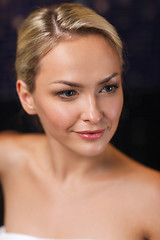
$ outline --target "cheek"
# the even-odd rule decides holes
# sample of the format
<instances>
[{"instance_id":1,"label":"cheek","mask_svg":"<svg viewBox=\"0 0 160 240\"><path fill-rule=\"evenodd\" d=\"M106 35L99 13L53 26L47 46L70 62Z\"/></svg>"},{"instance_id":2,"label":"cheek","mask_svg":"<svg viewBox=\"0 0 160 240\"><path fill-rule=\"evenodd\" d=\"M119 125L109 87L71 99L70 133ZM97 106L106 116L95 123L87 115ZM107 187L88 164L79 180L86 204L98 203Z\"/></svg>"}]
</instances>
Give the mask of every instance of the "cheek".
<instances>
[{"instance_id":1,"label":"cheek","mask_svg":"<svg viewBox=\"0 0 160 240\"><path fill-rule=\"evenodd\" d=\"M119 97L113 98L111 98L104 106L105 111L104 111L107 118L108 119L113 122L115 122L119 121L120 116L122 111L123 103L123 96Z\"/></svg>"},{"instance_id":2,"label":"cheek","mask_svg":"<svg viewBox=\"0 0 160 240\"><path fill-rule=\"evenodd\" d=\"M43 114L42 118L44 118L48 124L53 126L57 128L67 128L71 127L74 122L76 117L75 118L74 110L69 107L69 104L64 106L63 104L54 104L50 105L46 106L48 107L43 106L45 107L42 109Z\"/></svg>"}]
</instances>

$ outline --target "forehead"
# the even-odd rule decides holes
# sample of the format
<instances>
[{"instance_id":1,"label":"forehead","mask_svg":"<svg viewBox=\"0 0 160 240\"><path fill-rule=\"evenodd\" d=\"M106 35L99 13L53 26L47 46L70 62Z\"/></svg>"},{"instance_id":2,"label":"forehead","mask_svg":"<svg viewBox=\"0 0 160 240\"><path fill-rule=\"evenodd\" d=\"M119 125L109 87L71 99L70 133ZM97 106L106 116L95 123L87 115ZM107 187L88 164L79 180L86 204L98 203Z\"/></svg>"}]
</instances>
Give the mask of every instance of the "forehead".
<instances>
[{"instance_id":1,"label":"forehead","mask_svg":"<svg viewBox=\"0 0 160 240\"><path fill-rule=\"evenodd\" d=\"M86 77L84 78L91 77L94 73L94 75L99 73L110 74L114 72L120 71L120 61L118 56L116 52L104 36L97 34L88 34L90 35L79 36L75 36L69 39L62 40L41 60L40 65L40 70L39 75L45 74L48 79L51 77L54 78L67 78L67 76L71 76L77 78L81 75Z\"/></svg>"}]
</instances>

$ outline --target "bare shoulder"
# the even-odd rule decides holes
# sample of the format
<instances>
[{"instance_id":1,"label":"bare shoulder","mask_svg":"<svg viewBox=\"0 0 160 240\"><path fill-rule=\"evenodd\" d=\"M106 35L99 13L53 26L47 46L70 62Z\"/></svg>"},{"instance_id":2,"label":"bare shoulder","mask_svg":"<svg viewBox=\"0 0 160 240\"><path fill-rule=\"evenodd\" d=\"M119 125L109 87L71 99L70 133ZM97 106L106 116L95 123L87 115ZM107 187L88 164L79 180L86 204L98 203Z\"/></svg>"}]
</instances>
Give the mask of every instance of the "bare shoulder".
<instances>
[{"instance_id":1,"label":"bare shoulder","mask_svg":"<svg viewBox=\"0 0 160 240\"><path fill-rule=\"evenodd\" d=\"M141 189L142 193L144 191L149 192L147 191L152 191L152 193L160 195L160 172L144 165L129 157L114 147L111 147L114 157L119 159L122 163L122 167L124 171L127 174L124 174L128 180L129 183L134 185L138 189L136 190ZM160 197L159 195L159 199L160 201Z\"/></svg>"},{"instance_id":2,"label":"bare shoulder","mask_svg":"<svg viewBox=\"0 0 160 240\"><path fill-rule=\"evenodd\" d=\"M133 183L133 191L135 188L135 199L138 204L138 216L140 217L141 221L141 225L143 226L144 230L144 231L148 237L148 239L156 240L160 240L160 173L157 171L144 166L140 164L136 163L135 170L135 171L132 178Z\"/></svg>"},{"instance_id":3,"label":"bare shoulder","mask_svg":"<svg viewBox=\"0 0 160 240\"><path fill-rule=\"evenodd\" d=\"M24 134L14 131L5 131L0 133L0 173L3 173L10 170L12 167L16 167L17 165L22 163L22 161L26 159L28 155L35 151L38 147L44 140L44 135L40 134Z\"/></svg>"},{"instance_id":4,"label":"bare shoulder","mask_svg":"<svg viewBox=\"0 0 160 240\"><path fill-rule=\"evenodd\" d=\"M125 171L124 178L125 182L124 191L124 197L127 193L127 199L129 199L131 206L134 210L133 214L136 215L137 222L139 218L139 225L141 221L141 223L148 239L156 240L160 239L160 172L156 170L150 168L128 157L117 149L113 148L114 156L118 157L124 164L124 173Z\"/></svg>"},{"instance_id":5,"label":"bare shoulder","mask_svg":"<svg viewBox=\"0 0 160 240\"><path fill-rule=\"evenodd\" d=\"M132 179L136 182L149 183L154 185L155 184L160 183L160 172L149 167L148 167L141 163L131 158L116 148L114 146L110 145L110 150L112 157L113 155L113 160L114 158L118 159L119 162L121 162L124 170L127 170L131 179Z\"/></svg>"}]
</instances>

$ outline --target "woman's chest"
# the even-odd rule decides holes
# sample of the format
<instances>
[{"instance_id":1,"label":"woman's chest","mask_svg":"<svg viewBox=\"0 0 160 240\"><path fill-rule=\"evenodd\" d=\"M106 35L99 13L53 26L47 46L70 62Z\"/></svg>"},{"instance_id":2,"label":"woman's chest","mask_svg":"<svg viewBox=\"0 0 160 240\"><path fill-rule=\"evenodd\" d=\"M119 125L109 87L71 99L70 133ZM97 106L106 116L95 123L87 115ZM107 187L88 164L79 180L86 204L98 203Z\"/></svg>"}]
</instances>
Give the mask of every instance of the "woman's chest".
<instances>
[{"instance_id":1,"label":"woman's chest","mask_svg":"<svg viewBox=\"0 0 160 240\"><path fill-rule=\"evenodd\" d=\"M127 207L125 203L123 203L122 199L115 199L116 196L112 195L108 196L101 194L97 196L93 194L89 197L79 196L79 199L72 194L72 196L66 192L61 193L57 192L57 194L52 190L52 186L48 186L48 190L43 186L39 186L39 184L32 184L29 189L27 186L22 189L17 189L14 194L10 193L6 198L6 210L5 223L8 231L13 232L20 232L34 236L52 238L78 238L105 239L117 240L122 239L141 240L143 239L140 232L141 226L138 225L137 217L133 215L132 210Z\"/></svg>"},{"instance_id":2,"label":"woman's chest","mask_svg":"<svg viewBox=\"0 0 160 240\"><path fill-rule=\"evenodd\" d=\"M94 188L77 188L75 185L73 189L63 188L53 184L52 178L46 175L46 177L40 178L33 174L27 174L25 173L10 179L4 183L5 201L5 224L8 232L18 232L34 236L49 238L82 238L119 240L120 239L143 240L143 236L141 234L141 222L137 213L138 211L135 213L134 201L130 201L130 198L126 199L125 200L123 191L119 191L118 186L110 187L106 190L104 187Z\"/></svg>"}]
</instances>

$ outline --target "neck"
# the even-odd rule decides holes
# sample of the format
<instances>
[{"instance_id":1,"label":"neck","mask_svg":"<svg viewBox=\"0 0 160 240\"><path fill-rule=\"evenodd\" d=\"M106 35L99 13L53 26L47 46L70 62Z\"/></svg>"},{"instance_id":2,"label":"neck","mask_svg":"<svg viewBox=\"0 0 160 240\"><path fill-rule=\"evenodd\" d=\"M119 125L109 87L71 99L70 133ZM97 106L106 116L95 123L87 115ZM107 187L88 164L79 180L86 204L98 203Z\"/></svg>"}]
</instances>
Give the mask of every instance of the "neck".
<instances>
[{"instance_id":1,"label":"neck","mask_svg":"<svg viewBox=\"0 0 160 240\"><path fill-rule=\"evenodd\" d=\"M106 165L111 163L105 159L107 159L107 150L106 150L97 156L93 156L91 157L85 156L78 154L63 146L56 141L56 142L52 139L48 139L49 152L49 156L52 167L52 169L57 180L61 181L65 181L69 179L73 179L84 178L82 179L99 175L106 169Z\"/></svg>"}]
</instances>

